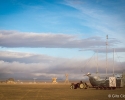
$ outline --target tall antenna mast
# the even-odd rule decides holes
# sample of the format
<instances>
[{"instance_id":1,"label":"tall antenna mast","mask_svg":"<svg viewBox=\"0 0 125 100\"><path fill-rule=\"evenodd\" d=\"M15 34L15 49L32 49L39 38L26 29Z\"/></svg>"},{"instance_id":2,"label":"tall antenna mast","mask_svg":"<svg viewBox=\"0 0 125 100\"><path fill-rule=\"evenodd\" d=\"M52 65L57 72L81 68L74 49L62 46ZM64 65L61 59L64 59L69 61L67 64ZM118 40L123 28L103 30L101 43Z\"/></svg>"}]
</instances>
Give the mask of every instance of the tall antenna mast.
<instances>
[{"instance_id":1,"label":"tall antenna mast","mask_svg":"<svg viewBox=\"0 0 125 100\"><path fill-rule=\"evenodd\" d=\"M107 53L108 41L108 34L106 37L106 78L107 76L107 69L108 65L107 60Z\"/></svg>"},{"instance_id":2,"label":"tall antenna mast","mask_svg":"<svg viewBox=\"0 0 125 100\"><path fill-rule=\"evenodd\" d=\"M97 52L97 72L96 72L98 76L98 50Z\"/></svg>"},{"instance_id":3,"label":"tall antenna mast","mask_svg":"<svg viewBox=\"0 0 125 100\"><path fill-rule=\"evenodd\" d=\"M115 62L114 64L115 58L115 50L114 48L113 57L113 75L114 77L114 72Z\"/></svg>"}]
</instances>

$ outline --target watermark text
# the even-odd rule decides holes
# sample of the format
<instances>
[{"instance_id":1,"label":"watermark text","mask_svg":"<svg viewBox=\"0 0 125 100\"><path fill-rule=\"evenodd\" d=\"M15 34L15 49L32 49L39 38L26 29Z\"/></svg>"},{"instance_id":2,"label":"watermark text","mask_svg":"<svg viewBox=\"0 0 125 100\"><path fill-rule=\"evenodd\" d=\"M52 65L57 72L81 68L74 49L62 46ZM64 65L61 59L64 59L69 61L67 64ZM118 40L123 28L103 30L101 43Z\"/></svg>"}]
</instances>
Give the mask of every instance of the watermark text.
<instances>
[{"instance_id":1,"label":"watermark text","mask_svg":"<svg viewBox=\"0 0 125 100\"><path fill-rule=\"evenodd\" d=\"M125 100L125 94L108 94L108 98L124 98Z\"/></svg>"}]
</instances>

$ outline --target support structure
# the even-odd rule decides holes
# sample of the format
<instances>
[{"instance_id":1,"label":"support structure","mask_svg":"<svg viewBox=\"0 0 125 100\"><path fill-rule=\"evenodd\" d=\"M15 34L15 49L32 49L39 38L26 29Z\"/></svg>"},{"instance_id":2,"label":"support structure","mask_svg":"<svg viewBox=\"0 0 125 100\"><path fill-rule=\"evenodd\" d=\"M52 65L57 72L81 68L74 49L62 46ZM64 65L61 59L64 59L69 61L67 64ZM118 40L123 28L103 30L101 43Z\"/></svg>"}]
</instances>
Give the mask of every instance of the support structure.
<instances>
[{"instance_id":1,"label":"support structure","mask_svg":"<svg viewBox=\"0 0 125 100\"><path fill-rule=\"evenodd\" d=\"M57 81L57 78L55 77L53 78L52 79L52 83L57 83L56 79Z\"/></svg>"},{"instance_id":2,"label":"support structure","mask_svg":"<svg viewBox=\"0 0 125 100\"><path fill-rule=\"evenodd\" d=\"M65 74L66 79L65 77L65 83L69 83L68 74Z\"/></svg>"}]
</instances>

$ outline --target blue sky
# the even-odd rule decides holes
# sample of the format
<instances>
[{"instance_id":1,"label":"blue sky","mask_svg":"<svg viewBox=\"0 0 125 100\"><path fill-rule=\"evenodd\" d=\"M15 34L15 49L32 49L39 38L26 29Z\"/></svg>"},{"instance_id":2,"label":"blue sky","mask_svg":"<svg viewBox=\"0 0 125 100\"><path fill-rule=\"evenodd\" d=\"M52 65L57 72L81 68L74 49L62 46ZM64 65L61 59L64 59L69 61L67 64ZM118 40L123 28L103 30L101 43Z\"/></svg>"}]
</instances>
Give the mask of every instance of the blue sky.
<instances>
[{"instance_id":1,"label":"blue sky","mask_svg":"<svg viewBox=\"0 0 125 100\"><path fill-rule=\"evenodd\" d=\"M78 65L82 69L84 65L80 65L82 61L84 62L88 59L98 50L100 59L105 61L105 49L106 35L110 36L108 41L109 43L108 55L109 59L112 59L112 53L114 47L117 54L116 62L120 62L117 60L119 56L119 58L122 63L121 65L125 63L125 57L124 59L125 51L125 39L124 41L125 33L124 35L125 29L125 1L123 0L4 0L0 0L0 44L1 48L0 49L1 55L0 59L2 68L4 69L4 66L11 66L16 63L18 65L26 64L25 67L31 67L27 64L34 64L32 63L36 61L32 61L33 57L38 57L35 64L39 67L43 60L39 61L38 59L44 55L48 62L51 62L50 59L58 59L60 63L55 62L51 65L43 65L46 67L45 70L50 67L52 68L49 73L50 75L55 73L53 70L58 65L59 67L63 63L65 67L65 71L61 73L70 72L68 73L75 73L71 71L70 66L74 65L73 61L75 60L76 64L73 68L75 69ZM11 74L16 75L13 71L19 69L17 68L13 68L7 71L1 69L1 73L7 77L7 73L11 72ZM40 74L39 72L35 71L33 75L43 75L47 77L45 74ZM27 63L21 59L15 60L17 58L23 58L31 63ZM71 63L66 64L62 62L67 60ZM29 55L29 58L25 55ZM21 54L25 57L20 56ZM60 71L61 69L56 68ZM20 70L24 68L19 68Z\"/></svg>"}]
</instances>

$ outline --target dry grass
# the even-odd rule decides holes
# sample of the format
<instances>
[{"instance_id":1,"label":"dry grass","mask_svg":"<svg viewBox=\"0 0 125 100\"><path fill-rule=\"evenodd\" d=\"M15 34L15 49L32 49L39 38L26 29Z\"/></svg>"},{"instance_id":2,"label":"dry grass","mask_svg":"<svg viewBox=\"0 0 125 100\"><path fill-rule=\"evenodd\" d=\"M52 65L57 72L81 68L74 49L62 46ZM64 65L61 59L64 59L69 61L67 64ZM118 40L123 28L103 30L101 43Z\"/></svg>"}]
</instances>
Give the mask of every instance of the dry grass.
<instances>
[{"instance_id":1,"label":"dry grass","mask_svg":"<svg viewBox=\"0 0 125 100\"><path fill-rule=\"evenodd\" d=\"M69 88L70 84L69 85L59 84L28 84L19 85L19 84L12 85L10 84L6 84L2 85L1 83L0 88L0 100L113 100L113 98L108 98L108 94L118 94L116 95L124 94L125 96L125 88L122 88L114 90L97 90L93 88L90 88L86 90L84 89L78 89L72 90ZM116 100L124 100L125 98L117 98L115 97Z\"/></svg>"}]
</instances>

